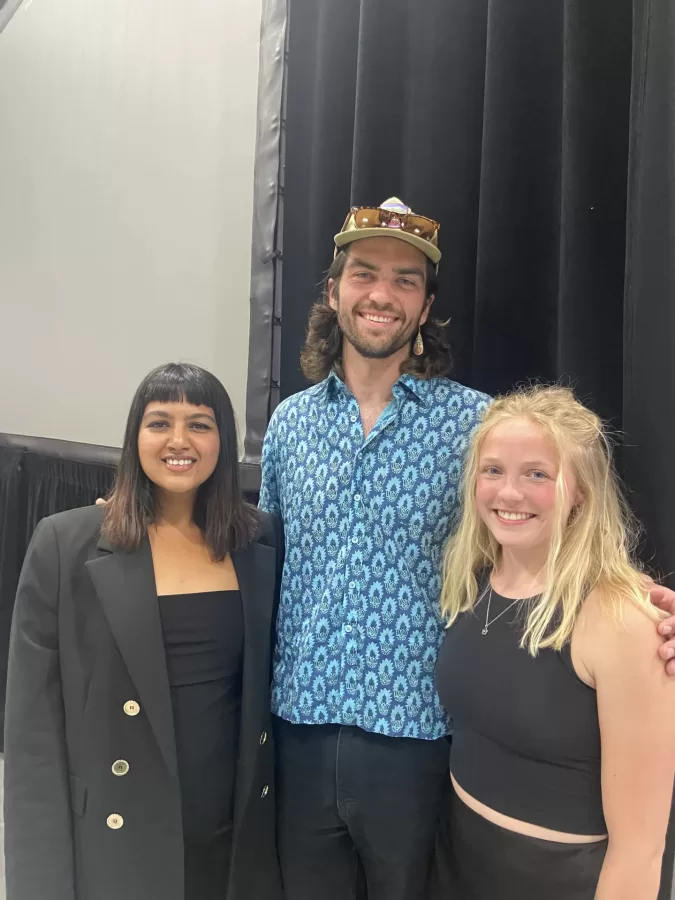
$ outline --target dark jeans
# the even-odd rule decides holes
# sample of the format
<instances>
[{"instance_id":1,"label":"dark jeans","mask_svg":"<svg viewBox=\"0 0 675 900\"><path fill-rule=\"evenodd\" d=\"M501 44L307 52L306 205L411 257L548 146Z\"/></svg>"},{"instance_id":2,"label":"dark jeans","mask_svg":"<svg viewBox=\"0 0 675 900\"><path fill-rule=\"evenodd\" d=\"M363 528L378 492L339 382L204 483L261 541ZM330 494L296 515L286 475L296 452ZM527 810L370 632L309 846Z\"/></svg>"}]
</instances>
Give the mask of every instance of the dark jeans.
<instances>
[{"instance_id":1,"label":"dark jeans","mask_svg":"<svg viewBox=\"0 0 675 900\"><path fill-rule=\"evenodd\" d=\"M449 771L449 742L445 739L433 741L379 736L354 727L334 725L317 726L293 725L276 718L278 772L277 779L278 845L286 900L352 900L357 897L358 872L361 867L367 886L367 900L424 900L437 823Z\"/></svg>"}]
</instances>

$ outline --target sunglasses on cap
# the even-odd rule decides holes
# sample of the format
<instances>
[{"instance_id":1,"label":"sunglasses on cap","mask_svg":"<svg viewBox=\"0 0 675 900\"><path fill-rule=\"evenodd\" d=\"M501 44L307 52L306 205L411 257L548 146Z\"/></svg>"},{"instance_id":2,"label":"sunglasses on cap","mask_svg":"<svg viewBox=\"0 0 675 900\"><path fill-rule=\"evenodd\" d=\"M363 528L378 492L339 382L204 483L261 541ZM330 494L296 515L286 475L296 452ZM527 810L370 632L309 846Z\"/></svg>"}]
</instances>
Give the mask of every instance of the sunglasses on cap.
<instances>
[{"instance_id":1,"label":"sunglasses on cap","mask_svg":"<svg viewBox=\"0 0 675 900\"><path fill-rule=\"evenodd\" d=\"M342 229L343 233L353 216L353 223L356 228L363 229L382 227L400 230L423 239L429 241L436 235L440 227L439 223L427 217L411 213L406 213L374 207L353 207L348 215Z\"/></svg>"}]
</instances>

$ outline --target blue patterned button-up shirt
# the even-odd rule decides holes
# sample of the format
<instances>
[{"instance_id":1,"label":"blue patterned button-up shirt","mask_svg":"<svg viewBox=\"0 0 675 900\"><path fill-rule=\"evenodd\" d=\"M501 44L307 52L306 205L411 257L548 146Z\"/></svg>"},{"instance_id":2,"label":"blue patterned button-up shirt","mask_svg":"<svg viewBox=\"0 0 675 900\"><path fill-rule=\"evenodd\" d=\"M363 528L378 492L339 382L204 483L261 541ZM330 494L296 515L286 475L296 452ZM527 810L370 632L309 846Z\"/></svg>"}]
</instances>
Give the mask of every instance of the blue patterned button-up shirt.
<instances>
[{"instance_id":1,"label":"blue patterned button-up shirt","mask_svg":"<svg viewBox=\"0 0 675 900\"><path fill-rule=\"evenodd\" d=\"M286 548L274 658L272 712L290 722L309 724L342 723L385 735L433 739L448 733L448 720L435 691L434 670L443 632L439 606L441 552L458 510L458 495L464 455L471 435L489 401L487 396L443 378L424 380L403 374L393 388L393 399L365 440L357 400L334 373L323 382L283 401L272 416L263 447L260 507L283 518Z\"/></svg>"}]
</instances>

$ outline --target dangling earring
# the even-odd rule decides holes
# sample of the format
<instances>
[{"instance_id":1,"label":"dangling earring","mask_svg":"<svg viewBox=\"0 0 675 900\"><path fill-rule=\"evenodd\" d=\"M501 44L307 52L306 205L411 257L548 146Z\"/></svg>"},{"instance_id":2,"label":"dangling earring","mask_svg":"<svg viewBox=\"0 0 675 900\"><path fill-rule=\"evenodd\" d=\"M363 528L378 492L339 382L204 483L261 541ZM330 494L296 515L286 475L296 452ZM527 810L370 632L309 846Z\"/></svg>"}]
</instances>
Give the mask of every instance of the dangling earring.
<instances>
[{"instance_id":1,"label":"dangling earring","mask_svg":"<svg viewBox=\"0 0 675 900\"><path fill-rule=\"evenodd\" d=\"M424 352L424 346L423 339L421 333L421 331L418 327L418 332L413 345L413 352L415 356L421 356Z\"/></svg>"}]
</instances>

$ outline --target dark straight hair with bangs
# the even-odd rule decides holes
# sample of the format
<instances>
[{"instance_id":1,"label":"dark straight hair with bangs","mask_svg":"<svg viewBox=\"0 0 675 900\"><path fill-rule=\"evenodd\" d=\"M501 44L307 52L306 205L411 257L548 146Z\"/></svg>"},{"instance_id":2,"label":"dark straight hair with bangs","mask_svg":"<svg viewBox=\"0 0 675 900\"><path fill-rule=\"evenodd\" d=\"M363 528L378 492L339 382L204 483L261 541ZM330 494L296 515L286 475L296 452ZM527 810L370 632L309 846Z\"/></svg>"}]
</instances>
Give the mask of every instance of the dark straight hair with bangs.
<instances>
[{"instance_id":1,"label":"dark straight hair with bangs","mask_svg":"<svg viewBox=\"0 0 675 900\"><path fill-rule=\"evenodd\" d=\"M212 559L220 561L231 551L242 549L254 538L258 520L257 512L243 497L240 481L236 422L230 398L221 382L209 372L195 365L180 363L169 363L156 368L145 377L135 393L128 416L121 457L113 489L104 512L102 534L116 548L128 551L137 549L145 537L149 526L155 522L159 510L153 484L142 469L138 449L138 437L145 410L150 402L186 402L194 405L210 407L214 413L220 437L220 451L215 470L206 482L199 487L193 514L194 523L201 529Z\"/></svg>"}]
</instances>

